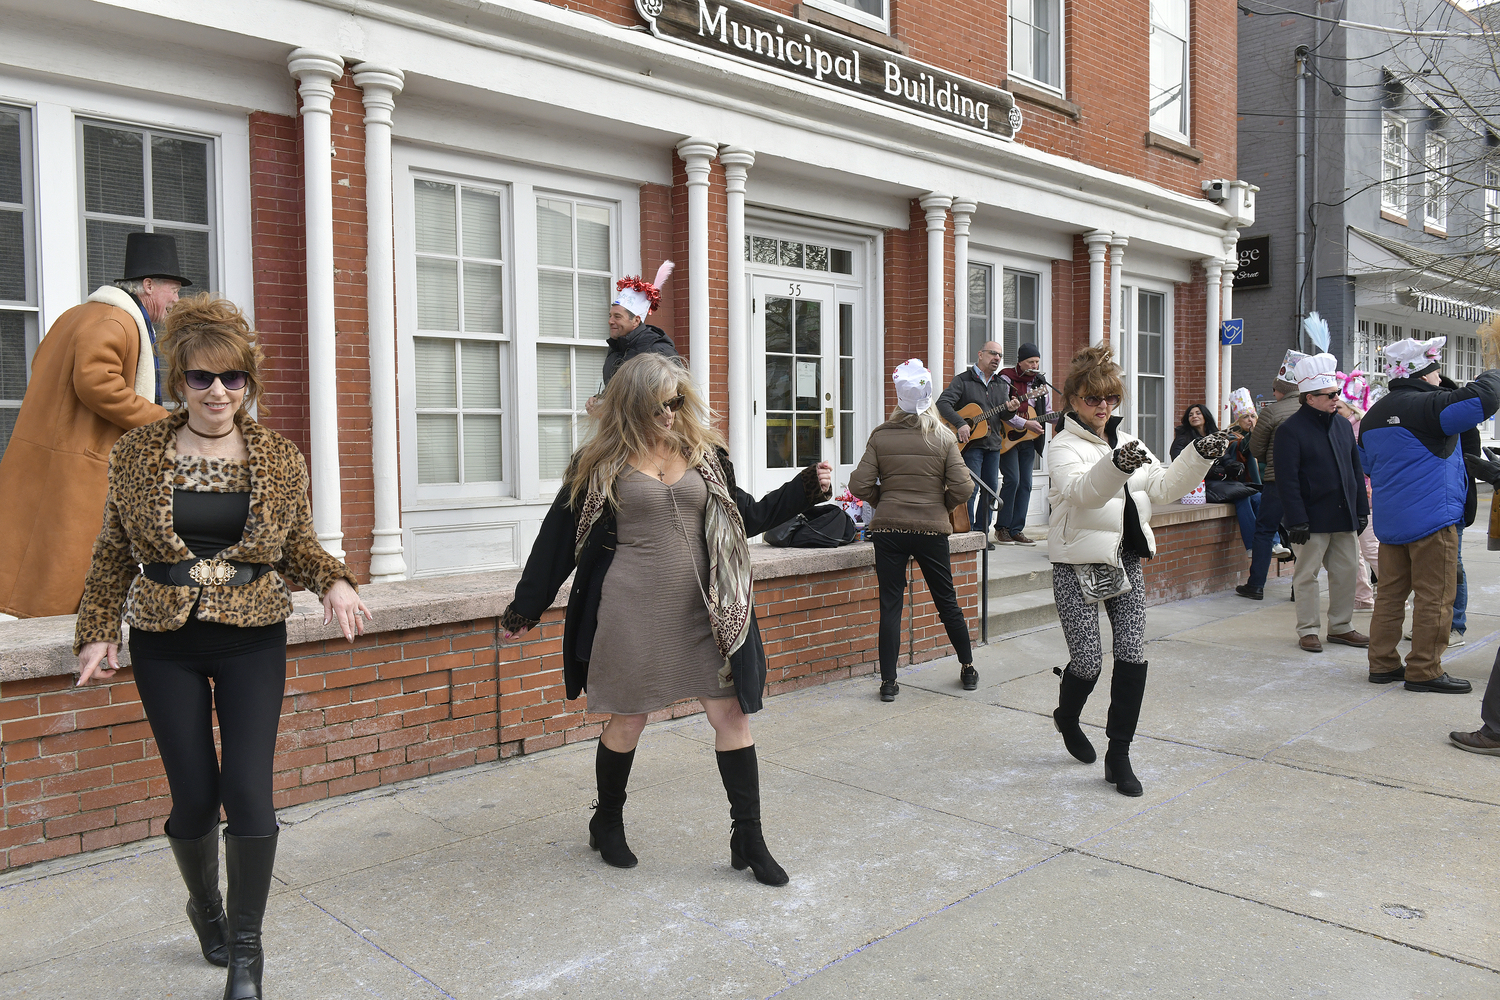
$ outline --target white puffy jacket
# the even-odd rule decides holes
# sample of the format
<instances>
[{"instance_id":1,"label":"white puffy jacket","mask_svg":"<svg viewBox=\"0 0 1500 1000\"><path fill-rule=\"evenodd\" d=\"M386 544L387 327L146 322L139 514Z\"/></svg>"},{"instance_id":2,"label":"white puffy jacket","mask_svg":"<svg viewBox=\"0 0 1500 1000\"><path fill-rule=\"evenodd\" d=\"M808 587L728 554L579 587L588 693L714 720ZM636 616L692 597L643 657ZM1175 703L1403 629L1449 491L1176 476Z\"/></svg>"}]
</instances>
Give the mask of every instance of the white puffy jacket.
<instances>
[{"instance_id":1,"label":"white puffy jacket","mask_svg":"<svg viewBox=\"0 0 1500 1000\"><path fill-rule=\"evenodd\" d=\"M1138 439L1119 427L1121 417L1111 417L1105 433L1116 441L1114 446L1093 433L1070 412L1050 444L1048 462L1050 515L1047 552L1051 562L1070 564L1103 563L1119 567L1126 506L1124 487L1128 486L1149 551L1154 557L1157 547L1149 524L1153 503L1168 503L1180 499L1201 482L1213 462L1189 446L1167 467L1155 459L1128 475L1116 467L1112 458L1113 448Z\"/></svg>"}]
</instances>

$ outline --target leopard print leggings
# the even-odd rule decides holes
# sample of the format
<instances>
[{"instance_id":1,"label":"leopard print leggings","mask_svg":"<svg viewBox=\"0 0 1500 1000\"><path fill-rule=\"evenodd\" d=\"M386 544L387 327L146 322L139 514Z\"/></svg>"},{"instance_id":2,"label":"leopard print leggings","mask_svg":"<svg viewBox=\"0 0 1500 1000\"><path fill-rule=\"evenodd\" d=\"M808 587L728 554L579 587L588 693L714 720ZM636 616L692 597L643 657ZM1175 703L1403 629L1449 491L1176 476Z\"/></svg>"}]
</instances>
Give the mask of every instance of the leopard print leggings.
<instances>
[{"instance_id":1,"label":"leopard print leggings","mask_svg":"<svg viewBox=\"0 0 1500 1000\"><path fill-rule=\"evenodd\" d=\"M1085 603L1075 570L1071 564L1053 564L1053 582L1054 596L1070 657L1067 670L1083 680L1098 678L1102 664L1102 645L1098 606ZM1111 623L1114 659L1134 663L1144 662L1145 599L1143 574L1139 557L1125 552L1121 563L1133 588L1129 592L1103 602Z\"/></svg>"}]
</instances>

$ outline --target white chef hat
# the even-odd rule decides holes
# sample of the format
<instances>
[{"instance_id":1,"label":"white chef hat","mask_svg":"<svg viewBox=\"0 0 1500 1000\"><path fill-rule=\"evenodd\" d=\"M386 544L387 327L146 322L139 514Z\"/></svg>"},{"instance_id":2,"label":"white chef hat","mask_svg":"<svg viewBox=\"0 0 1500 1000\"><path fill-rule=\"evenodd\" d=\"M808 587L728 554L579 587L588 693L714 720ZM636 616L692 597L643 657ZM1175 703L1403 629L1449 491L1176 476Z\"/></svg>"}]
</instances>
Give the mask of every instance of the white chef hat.
<instances>
[{"instance_id":1,"label":"white chef hat","mask_svg":"<svg viewBox=\"0 0 1500 1000\"><path fill-rule=\"evenodd\" d=\"M1299 393L1313 392L1339 387L1339 381L1336 375L1338 364L1336 357L1331 354L1324 353L1305 358L1296 364L1291 374Z\"/></svg>"},{"instance_id":2,"label":"white chef hat","mask_svg":"<svg viewBox=\"0 0 1500 1000\"><path fill-rule=\"evenodd\" d=\"M1385 347L1381 350L1388 360L1387 371L1391 378L1410 378L1422 376L1441 365L1440 351L1447 341L1444 335L1422 341L1407 338Z\"/></svg>"},{"instance_id":3,"label":"white chef hat","mask_svg":"<svg viewBox=\"0 0 1500 1000\"><path fill-rule=\"evenodd\" d=\"M1237 421L1245 415L1255 413L1255 405L1248 388L1240 387L1231 393L1229 400L1231 419Z\"/></svg>"},{"instance_id":4,"label":"white chef hat","mask_svg":"<svg viewBox=\"0 0 1500 1000\"><path fill-rule=\"evenodd\" d=\"M932 375L919 359L909 359L894 370L892 377L897 396L898 406L906 412L920 414L930 407L933 397Z\"/></svg>"},{"instance_id":5,"label":"white chef hat","mask_svg":"<svg viewBox=\"0 0 1500 1000\"><path fill-rule=\"evenodd\" d=\"M1277 376L1277 381L1292 385L1297 381L1292 371L1298 363L1309 356L1294 349L1288 349L1285 355Z\"/></svg>"}]
</instances>

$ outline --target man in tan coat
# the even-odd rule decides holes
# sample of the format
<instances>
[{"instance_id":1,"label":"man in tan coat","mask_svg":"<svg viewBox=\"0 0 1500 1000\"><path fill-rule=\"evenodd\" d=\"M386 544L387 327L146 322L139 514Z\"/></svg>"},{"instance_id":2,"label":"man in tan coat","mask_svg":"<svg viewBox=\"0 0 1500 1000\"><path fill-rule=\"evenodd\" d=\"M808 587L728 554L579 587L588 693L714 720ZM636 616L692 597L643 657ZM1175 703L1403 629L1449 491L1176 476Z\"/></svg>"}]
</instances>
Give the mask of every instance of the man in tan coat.
<instances>
[{"instance_id":1,"label":"man in tan coat","mask_svg":"<svg viewBox=\"0 0 1500 1000\"><path fill-rule=\"evenodd\" d=\"M107 491L108 455L123 432L167 416L160 404L153 330L189 281L181 276L174 239L165 235L136 233L128 235L124 276L113 285L105 285L57 319L37 349L28 386L10 441L0 462L0 506L5 522L0 534L0 611L20 618L71 614L77 611L95 539L99 533Z\"/></svg>"}]
</instances>

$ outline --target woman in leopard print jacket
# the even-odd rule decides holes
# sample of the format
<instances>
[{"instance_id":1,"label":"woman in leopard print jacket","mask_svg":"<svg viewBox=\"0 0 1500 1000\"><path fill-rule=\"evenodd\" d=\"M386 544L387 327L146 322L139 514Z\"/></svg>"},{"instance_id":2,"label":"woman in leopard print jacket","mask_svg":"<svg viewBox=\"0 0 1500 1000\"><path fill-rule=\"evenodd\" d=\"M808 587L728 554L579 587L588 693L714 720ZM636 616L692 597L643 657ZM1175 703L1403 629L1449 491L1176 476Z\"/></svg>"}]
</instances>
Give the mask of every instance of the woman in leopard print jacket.
<instances>
[{"instance_id":1,"label":"woman in leopard print jacket","mask_svg":"<svg viewBox=\"0 0 1500 1000\"><path fill-rule=\"evenodd\" d=\"M122 614L129 623L133 675L170 784L173 805L165 830L190 896L186 911L208 962L229 968L224 1000L262 997L261 930L279 832L272 803L272 766L286 677L286 619L292 609L288 578L324 596L325 623L335 617L351 642L369 616L346 566L321 548L312 526L305 461L292 443L251 419L247 408L259 396L261 352L244 317L233 304L204 294L183 301L166 317L160 346L168 364L167 389L183 408L121 437L110 453L105 521L96 543L74 634L82 684L115 675ZM226 815L227 903L218 889L218 821L221 804ZM218 716L223 767L215 750L213 715Z\"/></svg>"}]
</instances>

